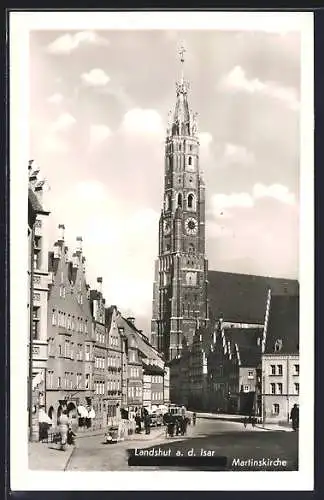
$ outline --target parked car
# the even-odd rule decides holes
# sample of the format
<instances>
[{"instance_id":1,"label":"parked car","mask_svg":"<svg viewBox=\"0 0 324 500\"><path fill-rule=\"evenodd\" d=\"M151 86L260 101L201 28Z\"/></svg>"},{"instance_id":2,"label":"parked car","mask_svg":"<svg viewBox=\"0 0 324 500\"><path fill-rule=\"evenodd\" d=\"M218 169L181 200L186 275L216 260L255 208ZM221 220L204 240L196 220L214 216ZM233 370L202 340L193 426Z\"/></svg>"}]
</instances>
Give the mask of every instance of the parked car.
<instances>
[{"instance_id":1,"label":"parked car","mask_svg":"<svg viewBox=\"0 0 324 500\"><path fill-rule=\"evenodd\" d=\"M105 437L106 443L116 443L118 440L118 426L110 426L105 434Z\"/></svg>"},{"instance_id":2,"label":"parked car","mask_svg":"<svg viewBox=\"0 0 324 500\"><path fill-rule=\"evenodd\" d=\"M154 412L152 412L150 416L150 423L151 427L157 427L163 425L163 417L162 413Z\"/></svg>"}]
</instances>

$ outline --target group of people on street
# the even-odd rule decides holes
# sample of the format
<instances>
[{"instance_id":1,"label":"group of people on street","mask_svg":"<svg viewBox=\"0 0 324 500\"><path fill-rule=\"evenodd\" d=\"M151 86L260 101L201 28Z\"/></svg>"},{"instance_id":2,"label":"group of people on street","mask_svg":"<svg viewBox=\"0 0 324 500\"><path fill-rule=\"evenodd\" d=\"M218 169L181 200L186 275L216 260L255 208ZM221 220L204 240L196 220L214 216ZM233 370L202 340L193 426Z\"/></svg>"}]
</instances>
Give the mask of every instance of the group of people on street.
<instances>
[{"instance_id":1,"label":"group of people on street","mask_svg":"<svg viewBox=\"0 0 324 500\"><path fill-rule=\"evenodd\" d=\"M185 415L177 415L170 413L166 413L163 418L163 422L166 427L166 436L172 437L175 435L180 435L184 436L187 432L187 428L190 423L190 418ZM194 418L194 425L196 421Z\"/></svg>"},{"instance_id":2,"label":"group of people on street","mask_svg":"<svg viewBox=\"0 0 324 500\"><path fill-rule=\"evenodd\" d=\"M148 410L145 408L139 409L139 411L136 407L135 412L135 419L136 427L135 432L137 433L141 433L142 431L142 421L144 426L145 434L150 434L151 426L151 419Z\"/></svg>"}]
</instances>

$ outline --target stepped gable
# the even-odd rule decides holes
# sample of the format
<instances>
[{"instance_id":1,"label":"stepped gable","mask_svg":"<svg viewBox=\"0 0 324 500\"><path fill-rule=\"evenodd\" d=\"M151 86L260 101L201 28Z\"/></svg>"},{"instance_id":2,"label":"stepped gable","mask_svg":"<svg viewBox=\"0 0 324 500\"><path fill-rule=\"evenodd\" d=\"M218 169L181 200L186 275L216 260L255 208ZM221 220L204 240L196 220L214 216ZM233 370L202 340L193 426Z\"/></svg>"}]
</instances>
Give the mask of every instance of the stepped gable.
<instances>
[{"instance_id":1,"label":"stepped gable","mask_svg":"<svg viewBox=\"0 0 324 500\"><path fill-rule=\"evenodd\" d=\"M222 316L224 321L240 323L263 324L265 315L268 290L271 289L272 294L281 295L295 295L299 293L299 284L297 280L281 278L215 271L208 271L208 292L210 315L210 319L215 320Z\"/></svg>"}]
</instances>

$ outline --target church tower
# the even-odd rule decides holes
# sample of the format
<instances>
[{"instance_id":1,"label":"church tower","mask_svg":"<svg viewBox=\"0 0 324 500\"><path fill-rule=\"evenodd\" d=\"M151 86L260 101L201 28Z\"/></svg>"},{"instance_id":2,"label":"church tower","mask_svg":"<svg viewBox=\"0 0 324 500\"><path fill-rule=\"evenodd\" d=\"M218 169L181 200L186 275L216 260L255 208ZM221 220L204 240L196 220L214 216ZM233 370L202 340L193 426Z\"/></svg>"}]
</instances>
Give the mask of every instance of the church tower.
<instances>
[{"instance_id":1,"label":"church tower","mask_svg":"<svg viewBox=\"0 0 324 500\"><path fill-rule=\"evenodd\" d=\"M199 142L197 132L196 114L191 113L188 103L189 84L184 78L183 68L184 62L184 49L180 49L181 73L180 81L176 85L176 104L174 113L170 115L165 144L164 200L159 223L159 253L155 265L155 275L153 287L153 311L151 333L151 342L165 357L169 361L181 355L181 350L186 346L191 346L197 324L206 327L208 320L207 282L208 264L205 255L205 186L199 168Z\"/></svg>"}]
</instances>

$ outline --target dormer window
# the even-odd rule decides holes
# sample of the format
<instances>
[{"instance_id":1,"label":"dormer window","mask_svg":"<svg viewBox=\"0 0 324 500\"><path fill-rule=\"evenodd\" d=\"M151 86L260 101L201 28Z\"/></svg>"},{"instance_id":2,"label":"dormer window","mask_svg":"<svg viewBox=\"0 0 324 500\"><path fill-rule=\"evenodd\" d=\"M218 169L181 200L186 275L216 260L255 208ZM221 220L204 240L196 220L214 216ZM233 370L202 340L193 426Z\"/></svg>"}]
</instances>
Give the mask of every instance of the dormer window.
<instances>
[{"instance_id":1,"label":"dormer window","mask_svg":"<svg viewBox=\"0 0 324 500\"><path fill-rule=\"evenodd\" d=\"M277 339L275 343L275 347L274 348L275 352L277 352L281 351L282 347L282 341L281 339Z\"/></svg>"}]
</instances>

